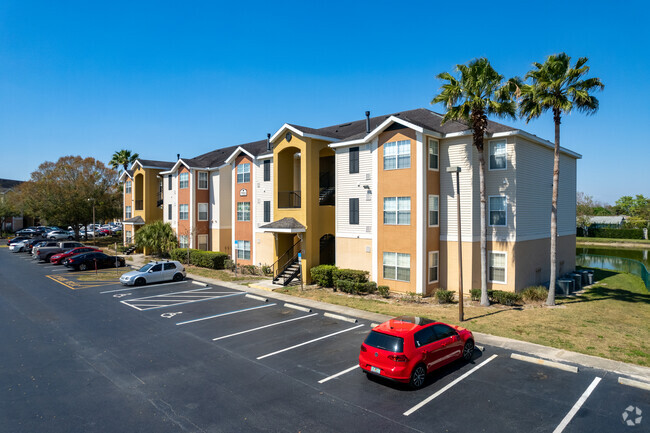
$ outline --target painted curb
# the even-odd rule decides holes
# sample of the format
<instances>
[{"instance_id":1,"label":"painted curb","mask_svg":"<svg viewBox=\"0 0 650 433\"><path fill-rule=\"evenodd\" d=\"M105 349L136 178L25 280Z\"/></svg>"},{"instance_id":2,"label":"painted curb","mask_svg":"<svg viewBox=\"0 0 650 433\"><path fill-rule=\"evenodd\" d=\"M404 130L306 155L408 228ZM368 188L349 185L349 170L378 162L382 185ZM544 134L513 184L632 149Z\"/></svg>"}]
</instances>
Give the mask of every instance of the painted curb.
<instances>
[{"instance_id":1,"label":"painted curb","mask_svg":"<svg viewBox=\"0 0 650 433\"><path fill-rule=\"evenodd\" d=\"M578 367L568 365L556 362L528 356L513 353L510 358L520 360L526 362L533 363L562 370L574 373L578 373Z\"/></svg>"},{"instance_id":2,"label":"painted curb","mask_svg":"<svg viewBox=\"0 0 650 433\"><path fill-rule=\"evenodd\" d=\"M325 315L323 316L335 319L352 323L358 323L358 319L351 318L336 314L327 312L323 314Z\"/></svg>"},{"instance_id":3,"label":"painted curb","mask_svg":"<svg viewBox=\"0 0 650 433\"><path fill-rule=\"evenodd\" d=\"M633 380L621 377L618 378L618 383L620 384L629 386L650 391L650 383Z\"/></svg>"},{"instance_id":4,"label":"painted curb","mask_svg":"<svg viewBox=\"0 0 650 433\"><path fill-rule=\"evenodd\" d=\"M247 293L245 296L245 297L258 300L264 302L268 302L268 298L265 298L260 296L254 295Z\"/></svg>"},{"instance_id":5,"label":"painted curb","mask_svg":"<svg viewBox=\"0 0 650 433\"><path fill-rule=\"evenodd\" d=\"M293 304L287 303L284 304L285 307L294 309L306 312L311 312L313 311L309 308Z\"/></svg>"}]
</instances>

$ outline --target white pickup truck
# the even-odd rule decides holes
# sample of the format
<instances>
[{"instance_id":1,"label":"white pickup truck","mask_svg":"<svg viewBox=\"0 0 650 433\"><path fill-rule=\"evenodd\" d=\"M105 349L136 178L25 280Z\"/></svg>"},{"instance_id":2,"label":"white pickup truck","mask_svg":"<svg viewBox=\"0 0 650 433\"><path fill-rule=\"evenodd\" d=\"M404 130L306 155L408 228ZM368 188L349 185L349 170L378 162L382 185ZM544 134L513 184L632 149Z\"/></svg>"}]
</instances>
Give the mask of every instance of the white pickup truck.
<instances>
[{"instance_id":1,"label":"white pickup truck","mask_svg":"<svg viewBox=\"0 0 650 433\"><path fill-rule=\"evenodd\" d=\"M54 246L48 246L33 248L32 253L32 257L36 260L42 261L49 262L51 257L54 255L73 248L85 246L81 243L72 241L62 241L64 242L59 242Z\"/></svg>"}]
</instances>

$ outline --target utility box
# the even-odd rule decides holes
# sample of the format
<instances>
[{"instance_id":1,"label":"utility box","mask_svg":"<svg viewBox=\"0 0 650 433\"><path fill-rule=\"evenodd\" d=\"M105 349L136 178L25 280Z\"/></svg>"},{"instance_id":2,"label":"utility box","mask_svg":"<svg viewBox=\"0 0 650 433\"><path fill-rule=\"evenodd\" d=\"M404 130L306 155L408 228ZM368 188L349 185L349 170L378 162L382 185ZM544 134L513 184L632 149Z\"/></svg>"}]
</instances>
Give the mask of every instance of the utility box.
<instances>
[{"instance_id":1,"label":"utility box","mask_svg":"<svg viewBox=\"0 0 650 433\"><path fill-rule=\"evenodd\" d=\"M571 279L567 278L562 278L557 280L557 288L561 293L562 295L566 296L570 295L573 291L574 281L571 277Z\"/></svg>"},{"instance_id":2,"label":"utility box","mask_svg":"<svg viewBox=\"0 0 650 433\"><path fill-rule=\"evenodd\" d=\"M575 272L569 275L574 281L573 291L578 291L582 289L582 274L580 273Z\"/></svg>"}]
</instances>

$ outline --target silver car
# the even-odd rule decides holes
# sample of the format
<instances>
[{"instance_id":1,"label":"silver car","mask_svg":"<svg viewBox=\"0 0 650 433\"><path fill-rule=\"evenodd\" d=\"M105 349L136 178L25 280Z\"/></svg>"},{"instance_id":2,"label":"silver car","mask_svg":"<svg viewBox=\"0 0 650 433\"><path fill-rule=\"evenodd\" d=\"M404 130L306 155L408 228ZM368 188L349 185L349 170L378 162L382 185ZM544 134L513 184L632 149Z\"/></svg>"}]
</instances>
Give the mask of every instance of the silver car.
<instances>
[{"instance_id":1,"label":"silver car","mask_svg":"<svg viewBox=\"0 0 650 433\"><path fill-rule=\"evenodd\" d=\"M26 251L26 245L29 240L23 240L18 242L10 244L8 248L10 252L11 251L15 253L20 252Z\"/></svg>"},{"instance_id":2,"label":"silver car","mask_svg":"<svg viewBox=\"0 0 650 433\"><path fill-rule=\"evenodd\" d=\"M181 263L177 261L151 261L138 270L127 272L120 277L120 282L124 285L134 285L139 286L151 283L166 281L180 281L184 279L186 275L186 271Z\"/></svg>"}]
</instances>

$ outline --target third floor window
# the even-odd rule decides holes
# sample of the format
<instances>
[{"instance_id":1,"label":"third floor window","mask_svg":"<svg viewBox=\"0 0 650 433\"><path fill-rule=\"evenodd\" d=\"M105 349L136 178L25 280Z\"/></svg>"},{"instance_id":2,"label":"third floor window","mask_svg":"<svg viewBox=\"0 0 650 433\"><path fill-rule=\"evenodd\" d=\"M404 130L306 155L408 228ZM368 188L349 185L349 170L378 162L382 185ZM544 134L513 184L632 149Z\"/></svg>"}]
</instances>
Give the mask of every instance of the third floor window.
<instances>
[{"instance_id":1,"label":"third floor window","mask_svg":"<svg viewBox=\"0 0 650 433\"><path fill-rule=\"evenodd\" d=\"M184 189L184 188L188 188L189 184L189 173L185 172L184 172L179 175L179 188Z\"/></svg>"},{"instance_id":2,"label":"third floor window","mask_svg":"<svg viewBox=\"0 0 650 433\"><path fill-rule=\"evenodd\" d=\"M237 183L246 183L250 182L250 174L251 164L249 163L244 163L237 166Z\"/></svg>"},{"instance_id":3,"label":"third floor window","mask_svg":"<svg viewBox=\"0 0 650 433\"><path fill-rule=\"evenodd\" d=\"M383 144L384 152L384 170L389 170L410 168L410 159L411 145L410 140L403 140L399 141L391 142Z\"/></svg>"}]
</instances>

